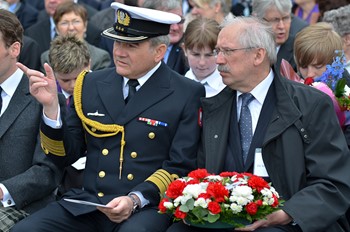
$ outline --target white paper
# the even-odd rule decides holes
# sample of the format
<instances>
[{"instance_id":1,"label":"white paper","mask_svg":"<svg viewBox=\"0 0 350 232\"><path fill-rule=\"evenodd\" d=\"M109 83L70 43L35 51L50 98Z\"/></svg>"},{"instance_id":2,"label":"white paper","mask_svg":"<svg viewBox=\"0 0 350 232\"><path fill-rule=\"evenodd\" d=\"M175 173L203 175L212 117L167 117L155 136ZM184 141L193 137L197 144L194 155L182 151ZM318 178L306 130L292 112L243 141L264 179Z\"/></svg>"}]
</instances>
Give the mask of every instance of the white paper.
<instances>
[{"instance_id":1,"label":"white paper","mask_svg":"<svg viewBox=\"0 0 350 232\"><path fill-rule=\"evenodd\" d=\"M265 165L263 161L261 148L256 148L255 152L254 165L254 173L252 174L262 177L269 177L268 173L265 167Z\"/></svg>"},{"instance_id":2,"label":"white paper","mask_svg":"<svg viewBox=\"0 0 350 232\"><path fill-rule=\"evenodd\" d=\"M73 167L77 170L84 170L85 168L86 160L86 156L79 158L76 162L71 165Z\"/></svg>"},{"instance_id":3,"label":"white paper","mask_svg":"<svg viewBox=\"0 0 350 232\"><path fill-rule=\"evenodd\" d=\"M112 207L108 207L105 205L100 204L92 202L80 200L74 199L66 199L66 198L63 200L70 202L78 204L88 205L93 206L106 208L110 208Z\"/></svg>"}]
</instances>

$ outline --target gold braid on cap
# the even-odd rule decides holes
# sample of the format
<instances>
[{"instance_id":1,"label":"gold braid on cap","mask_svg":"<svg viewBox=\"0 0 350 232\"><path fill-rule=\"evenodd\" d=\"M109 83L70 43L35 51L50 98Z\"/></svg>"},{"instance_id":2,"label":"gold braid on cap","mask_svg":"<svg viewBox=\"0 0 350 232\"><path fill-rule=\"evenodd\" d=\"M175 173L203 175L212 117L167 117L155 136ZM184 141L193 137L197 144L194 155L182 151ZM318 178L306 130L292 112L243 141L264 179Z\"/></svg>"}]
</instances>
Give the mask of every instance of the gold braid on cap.
<instances>
[{"instance_id":1,"label":"gold braid on cap","mask_svg":"<svg viewBox=\"0 0 350 232\"><path fill-rule=\"evenodd\" d=\"M77 77L74 89L74 103L76 111L78 116L81 120L83 126L88 133L93 136L98 138L105 137L110 137L118 134L119 132L122 133L121 142L120 156L119 160L120 164L119 169L119 179L121 179L122 168L123 162L123 154L125 143L125 136L124 127L116 124L103 124L99 122L92 120L88 118L83 114L82 105L82 90L83 82L84 78L88 71L84 70ZM96 129L102 132L107 132L102 134L94 133L90 128Z\"/></svg>"}]
</instances>

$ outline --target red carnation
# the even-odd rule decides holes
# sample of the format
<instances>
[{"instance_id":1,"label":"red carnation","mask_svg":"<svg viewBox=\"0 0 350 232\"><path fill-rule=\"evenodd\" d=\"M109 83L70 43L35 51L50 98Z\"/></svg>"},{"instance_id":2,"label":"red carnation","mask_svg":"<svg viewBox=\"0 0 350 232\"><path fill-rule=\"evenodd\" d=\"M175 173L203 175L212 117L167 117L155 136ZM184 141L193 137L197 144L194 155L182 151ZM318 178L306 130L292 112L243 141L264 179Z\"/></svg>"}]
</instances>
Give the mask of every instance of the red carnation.
<instances>
[{"instance_id":1,"label":"red carnation","mask_svg":"<svg viewBox=\"0 0 350 232\"><path fill-rule=\"evenodd\" d=\"M269 188L269 186L267 182L262 178L258 176L253 175L249 178L248 182L248 186L249 186L254 189L255 189L260 193L262 189L267 188Z\"/></svg>"},{"instance_id":2,"label":"red carnation","mask_svg":"<svg viewBox=\"0 0 350 232\"><path fill-rule=\"evenodd\" d=\"M223 172L219 174L221 177L231 177L238 174L237 172Z\"/></svg>"},{"instance_id":3,"label":"red carnation","mask_svg":"<svg viewBox=\"0 0 350 232\"><path fill-rule=\"evenodd\" d=\"M159 211L162 213L164 213L168 210L167 209L164 205L165 202L169 202L169 200L167 198L163 198L159 204L158 209L159 207Z\"/></svg>"},{"instance_id":4,"label":"red carnation","mask_svg":"<svg viewBox=\"0 0 350 232\"><path fill-rule=\"evenodd\" d=\"M177 207L175 211L174 216L179 219L183 219L188 215L184 212L180 211L179 207Z\"/></svg>"},{"instance_id":5,"label":"red carnation","mask_svg":"<svg viewBox=\"0 0 350 232\"><path fill-rule=\"evenodd\" d=\"M312 77L308 77L304 80L304 84L308 85L312 85L313 82L314 84L314 79Z\"/></svg>"},{"instance_id":6,"label":"red carnation","mask_svg":"<svg viewBox=\"0 0 350 232\"><path fill-rule=\"evenodd\" d=\"M273 195L274 203L270 206L274 207L277 207L279 204L279 202L277 197L274 193Z\"/></svg>"},{"instance_id":7,"label":"red carnation","mask_svg":"<svg viewBox=\"0 0 350 232\"><path fill-rule=\"evenodd\" d=\"M258 206L262 206L263 205L263 201L260 199L256 201L256 203Z\"/></svg>"},{"instance_id":8,"label":"red carnation","mask_svg":"<svg viewBox=\"0 0 350 232\"><path fill-rule=\"evenodd\" d=\"M207 193L202 193L198 195L198 198L202 198L207 199L211 198L211 195Z\"/></svg>"},{"instance_id":9,"label":"red carnation","mask_svg":"<svg viewBox=\"0 0 350 232\"><path fill-rule=\"evenodd\" d=\"M198 170L191 171L188 175L188 176L193 178L196 179L202 179L208 176L209 174L206 169L196 169Z\"/></svg>"},{"instance_id":10,"label":"red carnation","mask_svg":"<svg viewBox=\"0 0 350 232\"><path fill-rule=\"evenodd\" d=\"M186 183L180 180L175 180L169 185L167 191L166 190L166 195L171 198L174 199L182 195L183 190L186 186Z\"/></svg>"},{"instance_id":11,"label":"red carnation","mask_svg":"<svg viewBox=\"0 0 350 232\"><path fill-rule=\"evenodd\" d=\"M215 201L220 202L224 202L225 200L224 196L228 197L229 195L229 191L219 182L210 182L208 185L207 189L207 193L211 195L215 200Z\"/></svg>"},{"instance_id":12,"label":"red carnation","mask_svg":"<svg viewBox=\"0 0 350 232\"><path fill-rule=\"evenodd\" d=\"M252 202L250 203L248 203L245 208L248 214L253 215L255 215L257 213L258 209L258 205L256 203Z\"/></svg>"},{"instance_id":13,"label":"red carnation","mask_svg":"<svg viewBox=\"0 0 350 232\"><path fill-rule=\"evenodd\" d=\"M208 210L213 214L219 214L221 212L221 208L218 202L212 201L214 202L209 202L208 205Z\"/></svg>"}]
</instances>

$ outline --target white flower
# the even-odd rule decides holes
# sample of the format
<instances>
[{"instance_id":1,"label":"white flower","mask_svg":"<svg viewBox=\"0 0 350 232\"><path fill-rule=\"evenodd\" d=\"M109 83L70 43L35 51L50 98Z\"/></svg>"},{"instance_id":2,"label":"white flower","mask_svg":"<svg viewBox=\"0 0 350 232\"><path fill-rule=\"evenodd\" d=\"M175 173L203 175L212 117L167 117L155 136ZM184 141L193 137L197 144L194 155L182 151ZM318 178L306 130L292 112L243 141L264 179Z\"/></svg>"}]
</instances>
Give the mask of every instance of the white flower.
<instances>
[{"instance_id":1,"label":"white flower","mask_svg":"<svg viewBox=\"0 0 350 232\"><path fill-rule=\"evenodd\" d=\"M165 208L170 209L170 210L174 208L174 204L170 202L166 202L166 200L163 204Z\"/></svg>"},{"instance_id":2,"label":"white flower","mask_svg":"<svg viewBox=\"0 0 350 232\"><path fill-rule=\"evenodd\" d=\"M194 202L194 206L196 207L199 206L203 208L207 208L208 207L208 203L211 201L208 199L207 200L201 197L199 198Z\"/></svg>"},{"instance_id":3,"label":"white flower","mask_svg":"<svg viewBox=\"0 0 350 232\"><path fill-rule=\"evenodd\" d=\"M347 96L349 96L350 93L350 89L346 84L344 88L345 94Z\"/></svg>"},{"instance_id":4,"label":"white flower","mask_svg":"<svg viewBox=\"0 0 350 232\"><path fill-rule=\"evenodd\" d=\"M271 198L272 198L273 195L271 189L269 189L265 188L261 190L261 194L266 197Z\"/></svg>"},{"instance_id":5,"label":"white flower","mask_svg":"<svg viewBox=\"0 0 350 232\"><path fill-rule=\"evenodd\" d=\"M233 202L230 206L230 208L234 214L240 213L243 209L244 208L240 205L238 205L234 203Z\"/></svg>"},{"instance_id":6,"label":"white flower","mask_svg":"<svg viewBox=\"0 0 350 232\"><path fill-rule=\"evenodd\" d=\"M190 184L185 187L183 191L183 195L188 197L191 198L197 199L200 193L205 193L208 185L208 183L200 183L198 184Z\"/></svg>"},{"instance_id":7,"label":"white flower","mask_svg":"<svg viewBox=\"0 0 350 232\"><path fill-rule=\"evenodd\" d=\"M223 177L222 177L218 175L210 175L212 176L208 176L204 179L206 179L210 181L222 181Z\"/></svg>"}]
</instances>

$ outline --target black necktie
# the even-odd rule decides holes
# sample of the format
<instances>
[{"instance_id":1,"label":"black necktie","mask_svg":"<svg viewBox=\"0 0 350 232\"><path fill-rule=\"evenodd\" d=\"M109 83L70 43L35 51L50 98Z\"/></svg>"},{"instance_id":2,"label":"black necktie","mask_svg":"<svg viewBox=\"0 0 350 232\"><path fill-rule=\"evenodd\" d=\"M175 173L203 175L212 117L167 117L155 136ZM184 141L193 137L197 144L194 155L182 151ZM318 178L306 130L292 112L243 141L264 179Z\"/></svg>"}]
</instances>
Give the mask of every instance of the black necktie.
<instances>
[{"instance_id":1,"label":"black necktie","mask_svg":"<svg viewBox=\"0 0 350 232\"><path fill-rule=\"evenodd\" d=\"M0 113L1 115L2 103L2 98L1 93L2 95L2 89L0 85Z\"/></svg>"},{"instance_id":2,"label":"black necktie","mask_svg":"<svg viewBox=\"0 0 350 232\"><path fill-rule=\"evenodd\" d=\"M137 80L131 79L126 83L129 85L129 92L127 98L125 99L125 103L129 103L127 102L133 97L136 92L136 86L140 85L139 84L139 82Z\"/></svg>"},{"instance_id":3,"label":"black necktie","mask_svg":"<svg viewBox=\"0 0 350 232\"><path fill-rule=\"evenodd\" d=\"M252 94L248 93L245 93L240 96L242 100L241 111L240 115L239 124L241 140L242 154L244 163L245 163L247 158L252 138L252 120L250 111L248 106L250 103L254 98Z\"/></svg>"}]
</instances>

